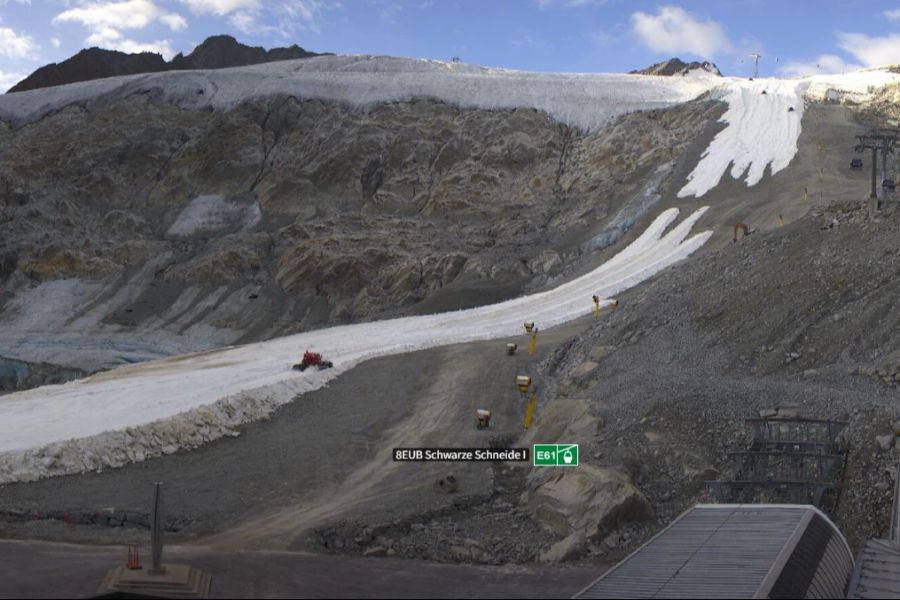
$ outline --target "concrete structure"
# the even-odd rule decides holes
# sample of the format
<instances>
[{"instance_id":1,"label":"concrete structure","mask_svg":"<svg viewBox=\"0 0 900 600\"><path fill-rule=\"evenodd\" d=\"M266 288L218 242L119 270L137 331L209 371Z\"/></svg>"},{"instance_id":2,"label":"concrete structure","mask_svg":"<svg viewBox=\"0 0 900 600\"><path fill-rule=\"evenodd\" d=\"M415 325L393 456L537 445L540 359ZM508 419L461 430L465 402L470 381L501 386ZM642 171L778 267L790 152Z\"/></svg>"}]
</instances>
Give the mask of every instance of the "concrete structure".
<instances>
[{"instance_id":1,"label":"concrete structure","mask_svg":"<svg viewBox=\"0 0 900 600\"><path fill-rule=\"evenodd\" d=\"M162 563L163 545L163 529L164 515L161 483L156 482L151 527L151 543L152 567L144 570L139 564L132 567L130 559L128 565L115 568L109 571L98 589L98 594L131 594L142 597L208 598L210 589L211 576L188 565Z\"/></svg>"}]
</instances>

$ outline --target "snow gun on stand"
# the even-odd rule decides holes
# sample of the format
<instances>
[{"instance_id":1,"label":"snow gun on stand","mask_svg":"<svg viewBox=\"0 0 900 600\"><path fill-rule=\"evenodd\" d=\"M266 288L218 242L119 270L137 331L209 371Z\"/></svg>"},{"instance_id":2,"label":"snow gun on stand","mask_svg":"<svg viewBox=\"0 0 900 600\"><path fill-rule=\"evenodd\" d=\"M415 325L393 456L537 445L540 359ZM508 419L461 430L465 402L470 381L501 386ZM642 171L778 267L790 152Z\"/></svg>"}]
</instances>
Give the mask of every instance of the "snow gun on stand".
<instances>
[{"instance_id":1,"label":"snow gun on stand","mask_svg":"<svg viewBox=\"0 0 900 600\"><path fill-rule=\"evenodd\" d=\"M293 365L292 368L295 370L304 371L309 367L316 367L319 371L333 367L333 363L330 361L325 361L320 353L306 351L301 362Z\"/></svg>"}]
</instances>

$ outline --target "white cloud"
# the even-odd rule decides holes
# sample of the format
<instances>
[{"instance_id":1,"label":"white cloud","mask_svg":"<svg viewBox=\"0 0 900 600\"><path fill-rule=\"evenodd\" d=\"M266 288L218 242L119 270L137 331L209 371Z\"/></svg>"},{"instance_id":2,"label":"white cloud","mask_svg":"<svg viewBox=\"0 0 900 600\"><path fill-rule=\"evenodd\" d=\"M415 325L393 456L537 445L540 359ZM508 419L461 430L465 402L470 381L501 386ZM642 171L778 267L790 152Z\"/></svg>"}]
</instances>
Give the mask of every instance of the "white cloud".
<instances>
[{"instance_id":1,"label":"white cloud","mask_svg":"<svg viewBox=\"0 0 900 600\"><path fill-rule=\"evenodd\" d=\"M308 29L318 32L318 19L326 5L320 0L286 0L281 3L281 10L287 18L289 22L299 19L301 28Z\"/></svg>"},{"instance_id":2,"label":"white cloud","mask_svg":"<svg viewBox=\"0 0 900 600\"><path fill-rule=\"evenodd\" d=\"M7 90L26 77L28 73L20 72L5 72L0 69L0 93L5 93Z\"/></svg>"},{"instance_id":3,"label":"white cloud","mask_svg":"<svg viewBox=\"0 0 900 600\"><path fill-rule=\"evenodd\" d=\"M224 16L236 11L254 11L260 8L260 4L259 0L180 0L185 4L194 12L200 14L214 14L220 16Z\"/></svg>"},{"instance_id":4,"label":"white cloud","mask_svg":"<svg viewBox=\"0 0 900 600\"><path fill-rule=\"evenodd\" d=\"M152 52L160 54L167 60L171 59L175 54L168 40L160 40L149 42L140 42L127 38L114 28L108 27L102 27L94 31L85 41L88 45L117 50L128 53Z\"/></svg>"},{"instance_id":5,"label":"white cloud","mask_svg":"<svg viewBox=\"0 0 900 600\"><path fill-rule=\"evenodd\" d=\"M255 33L258 26L255 18L251 13L243 11L238 11L229 17L229 21L235 29L245 33Z\"/></svg>"},{"instance_id":6,"label":"white cloud","mask_svg":"<svg viewBox=\"0 0 900 600\"><path fill-rule=\"evenodd\" d=\"M102 27L95 30L84 42L93 46L109 47L113 47L124 39L124 36L117 29L109 27Z\"/></svg>"},{"instance_id":7,"label":"white cloud","mask_svg":"<svg viewBox=\"0 0 900 600\"><path fill-rule=\"evenodd\" d=\"M839 56L831 54L824 54L811 61L803 61L799 60L789 61L784 64L777 69L778 74L787 77L798 77L810 75L840 73L858 70L863 65L849 63Z\"/></svg>"},{"instance_id":8,"label":"white cloud","mask_svg":"<svg viewBox=\"0 0 900 600\"><path fill-rule=\"evenodd\" d=\"M229 23L237 30L243 33L253 35L264 35L277 34L285 37L288 35L286 30L274 25L270 25L260 22L256 14L246 11L238 11L228 17Z\"/></svg>"},{"instance_id":9,"label":"white cloud","mask_svg":"<svg viewBox=\"0 0 900 600\"><path fill-rule=\"evenodd\" d=\"M165 14L159 17L159 20L168 26L172 31L179 31L187 28L187 21L182 16L175 13L171 13L169 14Z\"/></svg>"},{"instance_id":10,"label":"white cloud","mask_svg":"<svg viewBox=\"0 0 900 600\"><path fill-rule=\"evenodd\" d=\"M109 27L119 29L141 29L158 20L169 26L173 30L183 29L188 25L180 15L162 10L151 0L123 0L116 2L90 2L76 8L72 8L62 12L52 19L54 23L65 23L76 22L94 29Z\"/></svg>"},{"instance_id":11,"label":"white cloud","mask_svg":"<svg viewBox=\"0 0 900 600\"><path fill-rule=\"evenodd\" d=\"M632 30L643 44L655 52L676 54L683 53L691 54L710 59L718 53L733 51L733 46L725 34L720 24L714 20L701 21L678 6L668 5L660 8L658 13L654 15L638 11L631 15Z\"/></svg>"},{"instance_id":12,"label":"white cloud","mask_svg":"<svg viewBox=\"0 0 900 600\"><path fill-rule=\"evenodd\" d=\"M799 76L820 73L833 73L853 71L865 68L900 64L900 34L891 34L884 36L873 36L862 33L838 32L837 37L838 47L852 57L852 62L834 54L824 54L811 61L796 60L788 62L778 69L779 74L790 76ZM883 15L889 19L900 22L900 9L884 11Z\"/></svg>"},{"instance_id":13,"label":"white cloud","mask_svg":"<svg viewBox=\"0 0 900 600\"><path fill-rule=\"evenodd\" d=\"M275 33L287 38L293 30L299 29L319 33L319 17L327 6L337 9L342 8L339 2L327 4L322 0L285 0L263 3L256 0L180 0L193 11L200 14L210 14L227 18L232 27L241 32L249 34L268 34Z\"/></svg>"},{"instance_id":14,"label":"white cloud","mask_svg":"<svg viewBox=\"0 0 900 600\"><path fill-rule=\"evenodd\" d=\"M0 27L0 54L9 58L25 58L32 57L35 52L39 49L39 45L28 35L24 33L20 34L10 28Z\"/></svg>"},{"instance_id":15,"label":"white cloud","mask_svg":"<svg viewBox=\"0 0 900 600\"><path fill-rule=\"evenodd\" d=\"M51 44L55 47L53 48L58 48L61 46L61 42L58 38L54 37L50 38Z\"/></svg>"},{"instance_id":16,"label":"white cloud","mask_svg":"<svg viewBox=\"0 0 900 600\"><path fill-rule=\"evenodd\" d=\"M160 40L148 42L139 42L129 39L122 39L119 43L112 47L117 50L128 53L133 53L150 52L160 54L166 60L171 60L175 53L170 44L169 40Z\"/></svg>"},{"instance_id":17,"label":"white cloud","mask_svg":"<svg viewBox=\"0 0 900 600\"><path fill-rule=\"evenodd\" d=\"M900 63L900 35L892 34L883 37L871 36L859 33L838 33L838 46L866 66L869 67Z\"/></svg>"},{"instance_id":18,"label":"white cloud","mask_svg":"<svg viewBox=\"0 0 900 600\"><path fill-rule=\"evenodd\" d=\"M162 9L152 0L122 0L120 1L100 1L88 2L60 13L53 20L53 24L72 23L79 23L89 28L90 34L85 41L88 45L118 50L129 53L144 52L156 52L168 60L174 55L169 40L159 40L148 42L140 42L126 37L120 30L137 30L145 28L155 22L160 22L173 31L179 31L187 28L187 21L179 14Z\"/></svg>"},{"instance_id":19,"label":"white cloud","mask_svg":"<svg viewBox=\"0 0 900 600\"><path fill-rule=\"evenodd\" d=\"M895 9L891 10L883 11L883 15L890 20L900 22L900 9Z\"/></svg>"}]
</instances>

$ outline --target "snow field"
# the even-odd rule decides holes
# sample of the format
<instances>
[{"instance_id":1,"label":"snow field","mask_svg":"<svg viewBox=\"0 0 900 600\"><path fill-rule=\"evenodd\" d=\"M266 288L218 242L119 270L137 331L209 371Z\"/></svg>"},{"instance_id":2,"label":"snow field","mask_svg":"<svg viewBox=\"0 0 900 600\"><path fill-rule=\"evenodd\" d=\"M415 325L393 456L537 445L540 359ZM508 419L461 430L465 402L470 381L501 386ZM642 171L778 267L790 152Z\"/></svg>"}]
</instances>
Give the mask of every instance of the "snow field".
<instances>
[{"instance_id":1,"label":"snow field","mask_svg":"<svg viewBox=\"0 0 900 600\"><path fill-rule=\"evenodd\" d=\"M739 178L745 175L748 187L758 183L769 165L772 175L785 168L796 154L804 101L843 100L862 101L876 88L900 81L900 76L884 70L861 71L842 75L826 75L795 79L755 79L708 77L667 77L620 74L527 72L440 61L363 55L319 57L218 70L168 72L109 78L0 96L0 118L19 126L74 104L99 109L103 104L139 94L158 95L183 108L227 110L249 99L284 94L306 99L336 100L364 109L376 103L431 98L468 108L493 109L533 108L565 123L586 130L597 129L630 112L675 106L707 93L730 106L722 119L728 126L714 138L678 196L701 196L716 186L731 164L731 176Z\"/></svg>"}]
</instances>

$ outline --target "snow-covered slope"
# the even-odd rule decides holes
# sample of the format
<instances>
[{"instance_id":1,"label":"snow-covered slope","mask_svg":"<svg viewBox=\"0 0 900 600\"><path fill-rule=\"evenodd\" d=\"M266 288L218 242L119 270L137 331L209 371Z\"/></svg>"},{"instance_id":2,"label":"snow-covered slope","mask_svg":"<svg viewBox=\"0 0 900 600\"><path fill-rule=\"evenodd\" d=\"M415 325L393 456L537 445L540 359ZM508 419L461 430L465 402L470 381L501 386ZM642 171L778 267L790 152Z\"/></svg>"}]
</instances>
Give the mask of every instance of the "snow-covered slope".
<instances>
[{"instance_id":1,"label":"snow-covered slope","mask_svg":"<svg viewBox=\"0 0 900 600\"><path fill-rule=\"evenodd\" d=\"M64 385L49 386L0 397L0 483L31 480L43 476L115 466L185 446L190 447L228 434L230 426L264 417L297 394L316 389L365 359L444 345L520 334L524 320L533 320L540 329L560 324L591 312L591 294L607 298L637 284L661 270L687 257L707 240L711 231L687 237L705 207L665 233L678 216L678 209L665 210L638 239L596 270L554 289L496 304L467 310L324 329L260 343L127 366ZM289 369L306 348L322 352L335 363L332 370L299 373Z\"/></svg>"},{"instance_id":2,"label":"snow-covered slope","mask_svg":"<svg viewBox=\"0 0 900 600\"><path fill-rule=\"evenodd\" d=\"M604 126L616 117L634 111L661 108L692 100L707 92L730 106L722 120L728 125L714 140L678 196L701 196L716 185L731 164L731 176L747 175L747 185L755 185L769 165L773 174L787 166L796 152L804 101L843 98L863 99L871 89L900 79L887 71L870 71L790 80L707 77L665 77L628 74L548 73L511 70L440 61L362 55L321 57L218 70L172 72L110 78L0 96L0 118L21 125L73 104L99 108L103 103L137 94L155 95L185 108L227 110L248 99L278 94L342 101L362 108L377 102L404 101L419 97L433 98L466 107L486 109L527 107L539 110L564 123L586 129Z\"/></svg>"},{"instance_id":3,"label":"snow-covered slope","mask_svg":"<svg viewBox=\"0 0 900 600\"><path fill-rule=\"evenodd\" d=\"M736 179L744 178L749 187L761 181L767 166L773 174L786 167L797 151L804 102L802 84L789 80L764 79L751 81L735 80L715 91L714 96L728 103L728 109L721 119L728 126L716 136L705 151L699 163L688 177L688 182L678 193L679 197L702 196L717 185L731 164L730 175Z\"/></svg>"},{"instance_id":4,"label":"snow-covered slope","mask_svg":"<svg viewBox=\"0 0 900 600\"><path fill-rule=\"evenodd\" d=\"M604 125L616 116L634 111L669 106L692 99L715 86L715 80L614 74L550 73L519 71L448 62L377 56L358 55L354 56L330 56L218 70L171 72L111 78L0 96L0 118L17 123L27 122L71 104L94 104L139 93L156 93L185 108L203 108L228 109L249 98L285 94L306 98L337 100L359 106L381 102L410 100L419 97L435 98L462 106L488 109L528 107L543 111L561 121L587 129Z\"/></svg>"},{"instance_id":5,"label":"snow-covered slope","mask_svg":"<svg viewBox=\"0 0 900 600\"><path fill-rule=\"evenodd\" d=\"M733 78L713 91L711 96L728 103L728 109L721 119L728 126L716 136L705 151L701 160L689 176L689 181L678 193L679 197L702 196L717 185L731 165L730 174L736 179L745 178L747 186L753 186L761 180L767 168L774 174L787 167L796 153L805 101L846 100L862 101L875 88L900 80L897 75L884 71L866 71L844 75L819 76L800 79L768 79L746 80Z\"/></svg>"}]
</instances>

